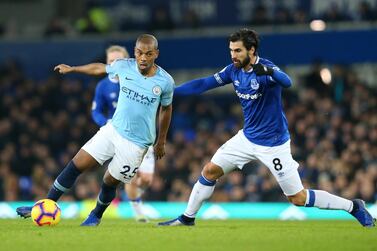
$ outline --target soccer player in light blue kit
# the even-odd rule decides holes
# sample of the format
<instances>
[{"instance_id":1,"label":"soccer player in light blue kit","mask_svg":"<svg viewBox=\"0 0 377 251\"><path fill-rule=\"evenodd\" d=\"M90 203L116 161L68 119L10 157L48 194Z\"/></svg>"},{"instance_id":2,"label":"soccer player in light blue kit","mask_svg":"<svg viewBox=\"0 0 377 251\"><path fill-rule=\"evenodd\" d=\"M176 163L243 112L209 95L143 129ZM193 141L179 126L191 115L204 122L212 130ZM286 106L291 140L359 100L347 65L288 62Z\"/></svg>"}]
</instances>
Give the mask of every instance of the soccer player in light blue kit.
<instances>
[{"instance_id":1,"label":"soccer player in light blue kit","mask_svg":"<svg viewBox=\"0 0 377 251\"><path fill-rule=\"evenodd\" d=\"M150 186L153 180L153 176L155 167L155 159L153 150L153 146L150 146L139 168L135 178L129 184L125 184L125 189L132 208L133 208L135 219L139 222L148 222L148 218L144 214L142 206L142 201L141 197L146 189ZM96 124L101 127L105 125L113 116L117 105L120 87L118 78L112 78L108 76L100 80L97 85L95 91L95 95L92 104L92 117ZM129 58L129 55L125 47L117 45L112 45L106 49L106 63L109 64L118 59Z\"/></svg>"},{"instance_id":2,"label":"soccer player in light blue kit","mask_svg":"<svg viewBox=\"0 0 377 251\"><path fill-rule=\"evenodd\" d=\"M137 38L135 49L135 59L119 59L108 65L97 63L79 66L70 66L63 64L56 66L55 70L62 74L74 72L92 75L101 75L107 73L113 78L117 76L119 80L120 88L118 103L112 120L100 129L79 151L58 176L48 194L47 198L56 201L60 198L62 194L72 187L76 179L82 172L103 164L107 160L111 160L105 173L96 206L91 212L88 217L81 225L86 226L97 226L100 222L104 212L116 195L116 187L120 182L129 183L135 175L149 146L154 145L155 155L157 159L164 157L167 133L170 123L172 111L172 100L174 88L174 80L166 71L154 63L159 54L157 38L146 33ZM19 207L16 211L22 217L30 217L31 207ZM156 114L160 105L159 120L159 131L156 140Z\"/></svg>"},{"instance_id":3,"label":"soccer player in light blue kit","mask_svg":"<svg viewBox=\"0 0 377 251\"><path fill-rule=\"evenodd\" d=\"M175 226L180 225L191 226L195 225L195 217L203 202L212 195L217 179L237 168L242 169L245 164L257 159L267 166L276 179L284 193L290 202L297 206L316 207L323 209L337 209L346 211L353 215L364 227L373 227L375 220L366 209L363 201L358 199L350 200L333 195L325 191L320 190L304 189L297 170L299 164L292 158L290 146L290 138L286 118L283 111L281 99L282 89L290 87L292 83L288 75L282 71L269 60L259 57L258 53L259 39L255 31L248 29L242 29L229 36L229 46L232 63L219 72L209 77L190 81L176 88L175 95L185 95L198 94L217 87L232 83L242 107L244 118L244 128L219 148L209 163L204 166L202 173L192 190L185 212L177 218L166 222L159 223L160 226Z\"/></svg>"}]
</instances>

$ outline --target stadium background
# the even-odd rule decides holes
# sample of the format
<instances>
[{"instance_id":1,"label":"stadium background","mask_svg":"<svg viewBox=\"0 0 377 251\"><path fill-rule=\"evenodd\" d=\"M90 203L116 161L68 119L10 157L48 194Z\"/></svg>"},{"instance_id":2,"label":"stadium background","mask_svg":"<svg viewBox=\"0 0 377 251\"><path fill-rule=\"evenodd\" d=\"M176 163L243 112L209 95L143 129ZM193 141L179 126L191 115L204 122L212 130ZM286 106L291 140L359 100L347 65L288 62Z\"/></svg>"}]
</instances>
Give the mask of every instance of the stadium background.
<instances>
[{"instance_id":1,"label":"stadium background","mask_svg":"<svg viewBox=\"0 0 377 251\"><path fill-rule=\"evenodd\" d=\"M170 0L152 1L90 0L64 1L30 0L1 0L0 5L0 199L0 217L15 217L14 208L22 201L34 201L44 197L56 176L77 151L98 130L90 116L91 101L97 79L80 75L62 77L52 72L54 64L63 63L75 65L104 60L104 49L111 44L122 44L132 53L134 41L138 34L150 31L159 38L161 55L157 62L172 74L178 84L190 79L212 74L230 63L227 35L240 27L251 27L261 34L260 56L270 59L286 71L294 81L294 87L283 92L283 100L293 142L292 151L295 158L300 164L300 172L305 186L321 189L349 198L359 197L371 204L371 213L376 215L377 182L377 66L377 1L346 0L328 1L271 1ZM242 127L241 107L229 86L201 96L175 99L173 116L166 156L157 163L154 183L144 196L151 217L171 217L181 212L204 163L209 160L218 147ZM201 217L292 218L328 217L333 218L349 217L339 212L324 216L318 211L304 210L288 205L280 189L266 168L257 162L247 166L242 172L236 171L220 180L209 203L202 211ZM103 169L82 176L71 191L63 197L62 204L66 217L86 214L98 193ZM120 189L117 199L108 215L131 217L124 193ZM267 216L259 212L270 212Z\"/></svg>"}]
</instances>

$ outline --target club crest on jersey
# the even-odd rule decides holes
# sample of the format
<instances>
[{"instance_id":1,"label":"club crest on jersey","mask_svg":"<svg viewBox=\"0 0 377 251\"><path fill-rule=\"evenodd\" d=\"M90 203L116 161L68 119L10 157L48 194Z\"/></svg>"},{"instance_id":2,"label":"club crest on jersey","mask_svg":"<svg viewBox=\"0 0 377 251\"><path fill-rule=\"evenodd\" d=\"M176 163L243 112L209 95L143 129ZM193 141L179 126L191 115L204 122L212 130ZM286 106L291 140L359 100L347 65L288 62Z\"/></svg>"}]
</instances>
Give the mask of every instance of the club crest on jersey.
<instances>
[{"instance_id":1,"label":"club crest on jersey","mask_svg":"<svg viewBox=\"0 0 377 251\"><path fill-rule=\"evenodd\" d=\"M111 93L110 94L110 98L114 99L115 97L116 99L117 93L113 92Z\"/></svg>"},{"instance_id":2,"label":"club crest on jersey","mask_svg":"<svg viewBox=\"0 0 377 251\"><path fill-rule=\"evenodd\" d=\"M157 95L158 97L160 95L162 91L160 86L156 85L158 86L154 86L152 90L153 94Z\"/></svg>"},{"instance_id":3,"label":"club crest on jersey","mask_svg":"<svg viewBox=\"0 0 377 251\"><path fill-rule=\"evenodd\" d=\"M250 84L251 88L255 90L259 89L259 84L256 79L251 79L251 83Z\"/></svg>"}]
</instances>

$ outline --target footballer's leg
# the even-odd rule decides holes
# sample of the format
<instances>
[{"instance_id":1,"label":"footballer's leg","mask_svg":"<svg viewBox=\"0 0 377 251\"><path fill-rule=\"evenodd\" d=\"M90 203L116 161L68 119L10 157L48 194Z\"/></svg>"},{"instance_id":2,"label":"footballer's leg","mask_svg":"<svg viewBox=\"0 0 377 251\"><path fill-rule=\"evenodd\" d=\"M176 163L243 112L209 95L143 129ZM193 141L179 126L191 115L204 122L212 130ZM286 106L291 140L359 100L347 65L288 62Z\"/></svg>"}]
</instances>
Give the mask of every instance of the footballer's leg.
<instances>
[{"instance_id":1,"label":"footballer's leg","mask_svg":"<svg viewBox=\"0 0 377 251\"><path fill-rule=\"evenodd\" d=\"M112 155L112 159L109 163L103 179L103 182L100 193L98 197L96 207L82 224L82 226L96 226L99 224L103 214L116 195L116 187L120 182L129 183L136 174L146 150L146 149L138 146L119 135L114 128L110 124L110 128L112 131L112 142L115 142L110 146L113 146Z\"/></svg>"},{"instance_id":2,"label":"footballer's leg","mask_svg":"<svg viewBox=\"0 0 377 251\"><path fill-rule=\"evenodd\" d=\"M79 151L75 156L66 166L56 179L48 193L47 198L56 201L67 191L71 188L79 175L84 171L92 168L96 166L101 165L107 160L113 157L114 153L114 146L112 142L112 128L110 125L106 125L99 130ZM25 218L30 217L32 207L20 207L15 210L20 216Z\"/></svg>"},{"instance_id":3,"label":"footballer's leg","mask_svg":"<svg viewBox=\"0 0 377 251\"><path fill-rule=\"evenodd\" d=\"M214 190L217 179L233 170L237 168L241 169L247 163L255 159L252 155L253 149L250 149L248 145L248 141L245 137L241 129L239 132L219 148L214 155L209 163L204 166L202 173L197 182L196 182L190 195L189 201L184 214L173 220L159 223L158 226L169 226L184 225L193 226L195 219L197 213L205 200L211 197Z\"/></svg>"},{"instance_id":4,"label":"footballer's leg","mask_svg":"<svg viewBox=\"0 0 377 251\"><path fill-rule=\"evenodd\" d=\"M322 190L317 190L305 189L292 196L288 196L288 200L292 203L298 206L312 207L316 207L322 209L332 209L343 210L348 212L357 219L362 226L369 227L374 227L376 219L373 218L366 208L364 201L360 200L361 199L350 200L334 195Z\"/></svg>"},{"instance_id":5,"label":"footballer's leg","mask_svg":"<svg viewBox=\"0 0 377 251\"><path fill-rule=\"evenodd\" d=\"M191 226L195 225L195 218L197 213L205 200L207 200L212 194L214 190L217 178L218 179L225 174L222 168L212 162L210 162L205 165L201 175L198 180L195 184L189 198L188 204L184 213L177 218L169 221L163 222L158 223L159 226L177 226L182 225Z\"/></svg>"},{"instance_id":6,"label":"footballer's leg","mask_svg":"<svg viewBox=\"0 0 377 251\"><path fill-rule=\"evenodd\" d=\"M271 171L290 202L296 206L315 207L322 209L343 210L348 212L352 215L364 226L370 227L374 226L374 219L367 211L364 204L361 200L355 200L353 201L334 195L322 190L318 190L304 189L297 170L299 164L292 158L290 147L290 140L283 145L275 147L271 147L268 149L262 147L256 148L258 157ZM259 148L263 150L258 151Z\"/></svg>"},{"instance_id":7,"label":"footballer's leg","mask_svg":"<svg viewBox=\"0 0 377 251\"><path fill-rule=\"evenodd\" d=\"M142 196L147 188L152 184L155 167L155 158L153 146L150 146L145 154L137 172L137 174L135 178L131 180L131 183L125 185L125 189L135 216L135 220L142 223L145 223L149 221L145 214L143 210Z\"/></svg>"},{"instance_id":8,"label":"footballer's leg","mask_svg":"<svg viewBox=\"0 0 377 251\"><path fill-rule=\"evenodd\" d=\"M142 206L142 196L144 192L151 184L153 180L153 173L149 173L141 172L139 171L136 177L129 184L125 184L125 189L127 193L127 195L130 201L130 204L133 209L136 221L143 223L145 223L149 221L145 214L144 214Z\"/></svg>"},{"instance_id":9,"label":"footballer's leg","mask_svg":"<svg viewBox=\"0 0 377 251\"><path fill-rule=\"evenodd\" d=\"M98 163L91 155L84 151L85 150L80 149L80 150L70 162L66 166L56 179L53 184L48 193L47 198L56 201L67 191L71 188L79 175L84 171L92 168L98 165ZM31 212L32 206L23 206L25 207L20 207L16 209L17 214L22 217L27 218L31 216Z\"/></svg>"},{"instance_id":10,"label":"footballer's leg","mask_svg":"<svg viewBox=\"0 0 377 251\"><path fill-rule=\"evenodd\" d=\"M100 224L103 214L114 198L115 198L116 194L116 190L117 186L120 182L120 181L111 176L108 169L105 173L101 187L101 190L97 199L96 207L94 208L86 219L81 225L82 226L96 226Z\"/></svg>"}]
</instances>

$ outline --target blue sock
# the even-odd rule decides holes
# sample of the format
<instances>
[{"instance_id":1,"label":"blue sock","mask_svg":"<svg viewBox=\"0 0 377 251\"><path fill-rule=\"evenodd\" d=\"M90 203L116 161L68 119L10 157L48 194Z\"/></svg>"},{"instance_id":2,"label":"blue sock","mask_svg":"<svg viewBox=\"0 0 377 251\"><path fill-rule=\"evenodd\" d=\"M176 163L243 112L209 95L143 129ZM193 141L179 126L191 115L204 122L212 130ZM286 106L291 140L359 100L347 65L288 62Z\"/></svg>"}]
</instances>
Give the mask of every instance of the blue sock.
<instances>
[{"instance_id":1,"label":"blue sock","mask_svg":"<svg viewBox=\"0 0 377 251\"><path fill-rule=\"evenodd\" d=\"M67 191L72 187L77 178L81 173L77 168L73 162L74 161L70 161L59 175L56 180L55 180L53 185L49 191L47 197L49 199L56 201Z\"/></svg>"},{"instance_id":2,"label":"blue sock","mask_svg":"<svg viewBox=\"0 0 377 251\"><path fill-rule=\"evenodd\" d=\"M141 202L142 201L141 197L138 197L132 200L132 199L129 201L134 202Z\"/></svg>"},{"instance_id":3,"label":"blue sock","mask_svg":"<svg viewBox=\"0 0 377 251\"><path fill-rule=\"evenodd\" d=\"M198 180L200 183L206 186L214 186L216 184L216 180L212 181L213 180L209 180L202 175L201 174Z\"/></svg>"},{"instance_id":4,"label":"blue sock","mask_svg":"<svg viewBox=\"0 0 377 251\"><path fill-rule=\"evenodd\" d=\"M101 190L97 200L97 203L95 208L92 212L96 215L97 218L102 218L102 216L107 207L111 204L112 200L115 198L116 194L116 186L111 186L107 185L104 183L102 183Z\"/></svg>"},{"instance_id":5,"label":"blue sock","mask_svg":"<svg viewBox=\"0 0 377 251\"><path fill-rule=\"evenodd\" d=\"M316 196L315 197L315 192L312 190L308 189L307 196L308 198L306 200L305 207L313 207L315 202Z\"/></svg>"}]
</instances>

